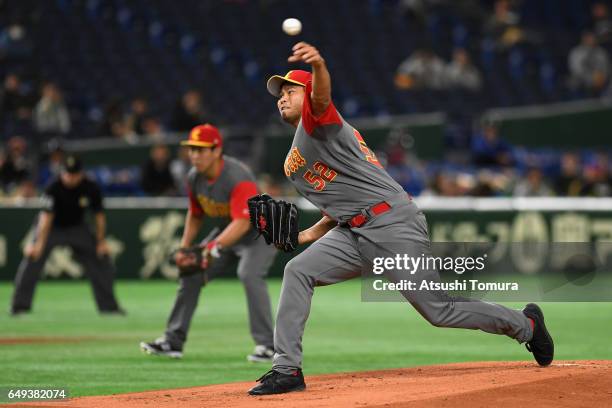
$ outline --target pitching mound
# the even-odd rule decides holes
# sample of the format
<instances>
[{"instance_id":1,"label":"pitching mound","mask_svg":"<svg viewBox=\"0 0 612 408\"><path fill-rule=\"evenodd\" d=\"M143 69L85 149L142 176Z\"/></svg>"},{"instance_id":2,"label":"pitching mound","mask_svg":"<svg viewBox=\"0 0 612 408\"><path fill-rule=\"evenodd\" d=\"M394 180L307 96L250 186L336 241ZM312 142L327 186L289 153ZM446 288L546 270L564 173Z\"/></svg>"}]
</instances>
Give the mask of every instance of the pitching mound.
<instances>
[{"instance_id":1,"label":"pitching mound","mask_svg":"<svg viewBox=\"0 0 612 408\"><path fill-rule=\"evenodd\" d=\"M612 406L612 361L560 361L547 368L539 368L531 362L488 362L453 364L378 371L337 374L306 377L307 391L264 397L251 397L245 393L254 383L234 383L183 389L177 389L105 396L76 398L57 404L28 404L37 406L70 407L211 407L280 407L284 408L317 407L467 407L508 407L515 408L526 402L536 402L537 407L556 407Z\"/></svg>"}]
</instances>

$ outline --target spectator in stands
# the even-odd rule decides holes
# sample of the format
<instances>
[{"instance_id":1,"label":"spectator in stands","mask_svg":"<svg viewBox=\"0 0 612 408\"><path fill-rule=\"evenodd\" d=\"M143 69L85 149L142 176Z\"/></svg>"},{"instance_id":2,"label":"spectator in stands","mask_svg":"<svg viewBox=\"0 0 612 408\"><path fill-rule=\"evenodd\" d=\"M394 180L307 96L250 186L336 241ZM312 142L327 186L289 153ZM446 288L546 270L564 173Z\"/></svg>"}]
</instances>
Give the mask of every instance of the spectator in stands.
<instances>
[{"instance_id":1,"label":"spectator in stands","mask_svg":"<svg viewBox=\"0 0 612 408\"><path fill-rule=\"evenodd\" d=\"M608 197L612 195L612 187L610 182L609 171L607 164L607 160L602 160L600 157L585 165L583 171L584 184L581 191L581 196L598 197Z\"/></svg>"},{"instance_id":2,"label":"spectator in stands","mask_svg":"<svg viewBox=\"0 0 612 408\"><path fill-rule=\"evenodd\" d=\"M177 153L177 157L171 162L170 166L170 170L174 180L175 185L180 195L185 196L187 195L187 181L186 177L191 167L191 162L189 158L189 150L187 146L180 146Z\"/></svg>"},{"instance_id":3,"label":"spectator in stands","mask_svg":"<svg viewBox=\"0 0 612 408\"><path fill-rule=\"evenodd\" d=\"M533 167L528 169L524 178L519 181L516 185L513 192L513 196L518 197L545 197L553 195L553 191L546 183L542 172L538 167Z\"/></svg>"},{"instance_id":4,"label":"spectator in stands","mask_svg":"<svg viewBox=\"0 0 612 408\"><path fill-rule=\"evenodd\" d=\"M132 130L124 120L119 120L111 123L111 135L115 138L120 139L124 141L129 144L133 144L137 143L139 139L137 134Z\"/></svg>"},{"instance_id":5,"label":"spectator in stands","mask_svg":"<svg viewBox=\"0 0 612 408\"><path fill-rule=\"evenodd\" d=\"M157 144L152 147L150 153L150 157L142 168L141 183L143 191L152 196L176 195L176 189L170 169L170 153L168 147L162 144Z\"/></svg>"},{"instance_id":6,"label":"spectator in stands","mask_svg":"<svg viewBox=\"0 0 612 408\"><path fill-rule=\"evenodd\" d=\"M570 86L573 88L582 89L590 92L597 93L603 89L607 82L610 74L610 60L606 50L598 46L596 36L591 32L585 32L582 36L581 43L571 50L568 58L568 62L570 74Z\"/></svg>"},{"instance_id":7,"label":"spectator in stands","mask_svg":"<svg viewBox=\"0 0 612 408\"><path fill-rule=\"evenodd\" d=\"M165 139L165 132L159 118L154 116L149 115L143 119L143 133L146 139L150 141L161 142Z\"/></svg>"},{"instance_id":8,"label":"spectator in stands","mask_svg":"<svg viewBox=\"0 0 612 408\"><path fill-rule=\"evenodd\" d=\"M485 120L481 133L474 136L471 144L471 148L473 159L473 163L480 166L508 166L513 164L512 148L507 142L500 138L497 124Z\"/></svg>"},{"instance_id":9,"label":"spectator in stands","mask_svg":"<svg viewBox=\"0 0 612 408\"><path fill-rule=\"evenodd\" d=\"M476 175L476 176L473 188L469 191L469 195L480 197L491 197L504 195L509 187L510 181L510 177L502 172L495 172L488 169L481 169Z\"/></svg>"},{"instance_id":10,"label":"spectator in stands","mask_svg":"<svg viewBox=\"0 0 612 408\"><path fill-rule=\"evenodd\" d=\"M435 89L441 89L445 86L444 79L445 64L443 60L430 50L424 49L416 50L416 51L399 65L395 77L395 84L400 89L418 89L422 88Z\"/></svg>"},{"instance_id":11,"label":"spectator in stands","mask_svg":"<svg viewBox=\"0 0 612 408\"><path fill-rule=\"evenodd\" d=\"M149 114L149 105L147 100L143 97L137 97L132 100L130 104L130 110L126 116L125 121L126 119L127 125L132 131L138 135L142 135L145 134L143 123L145 119Z\"/></svg>"},{"instance_id":12,"label":"spectator in stands","mask_svg":"<svg viewBox=\"0 0 612 408\"><path fill-rule=\"evenodd\" d=\"M46 186L49 181L59 176L64 163L65 156L65 152L64 150L57 140L51 140L47 146L48 156L44 159L39 167L37 181L39 186Z\"/></svg>"},{"instance_id":13,"label":"spectator in stands","mask_svg":"<svg viewBox=\"0 0 612 408\"><path fill-rule=\"evenodd\" d=\"M109 137L124 138L123 134L129 133L125 122L121 99L117 98L113 98L106 103L103 111L103 115L98 134L101 137ZM119 126L116 124L122 124Z\"/></svg>"},{"instance_id":14,"label":"spectator in stands","mask_svg":"<svg viewBox=\"0 0 612 408\"><path fill-rule=\"evenodd\" d=\"M16 186L11 193L10 198L13 202L17 202L19 203L23 201L21 200L35 198L37 195L37 191L36 186L33 180L27 179L22 181L18 184Z\"/></svg>"},{"instance_id":15,"label":"spectator in stands","mask_svg":"<svg viewBox=\"0 0 612 408\"><path fill-rule=\"evenodd\" d=\"M420 165L417 158L413 154L409 155L409 151L400 139L397 143L392 143L385 149L385 153L378 157L385 165L386 170L393 179L400 184L405 191L414 196L420 195L425 186L424 177L421 172ZM386 155L386 163L383 162Z\"/></svg>"},{"instance_id":16,"label":"spectator in stands","mask_svg":"<svg viewBox=\"0 0 612 408\"><path fill-rule=\"evenodd\" d=\"M9 73L5 78L3 88L0 92L0 120L6 119L7 116L14 116L23 119L28 119L31 115L31 109L29 103L29 99L27 95L23 90L21 80L19 76L13 73Z\"/></svg>"},{"instance_id":17,"label":"spectator in stands","mask_svg":"<svg viewBox=\"0 0 612 408\"><path fill-rule=\"evenodd\" d=\"M593 23L592 29L597 38L598 42L601 44L609 44L612 40L612 19L610 15L609 9L607 4L603 2L595 2L591 8L591 12Z\"/></svg>"},{"instance_id":18,"label":"spectator in stands","mask_svg":"<svg viewBox=\"0 0 612 408\"><path fill-rule=\"evenodd\" d=\"M494 40L500 49L507 49L524 40L525 34L524 30L519 26L520 16L512 11L510 0L497 0L494 5L494 11L492 16L484 23L483 31L486 36Z\"/></svg>"},{"instance_id":19,"label":"spectator in stands","mask_svg":"<svg viewBox=\"0 0 612 408\"><path fill-rule=\"evenodd\" d=\"M22 60L31 56L33 47L25 27L19 23L13 23L5 29L0 31L0 61L7 62L19 60Z\"/></svg>"},{"instance_id":20,"label":"spectator in stands","mask_svg":"<svg viewBox=\"0 0 612 408\"><path fill-rule=\"evenodd\" d=\"M192 89L184 93L180 101L178 102L172 117L171 124L171 129L175 131L187 131L200 124L210 121L210 118L208 118L202 102L202 98L200 92L194 89Z\"/></svg>"},{"instance_id":21,"label":"spectator in stands","mask_svg":"<svg viewBox=\"0 0 612 408\"><path fill-rule=\"evenodd\" d=\"M107 102L98 134L101 137L111 137L122 140L129 144L135 144L139 140L138 135L134 130L127 119L124 114L122 101L118 98L114 98Z\"/></svg>"},{"instance_id":22,"label":"spectator in stands","mask_svg":"<svg viewBox=\"0 0 612 408\"><path fill-rule=\"evenodd\" d=\"M427 196L441 196L452 197L457 196L460 194L455 175L446 172L440 171L433 178L430 183L430 186L419 195L426 197Z\"/></svg>"},{"instance_id":23,"label":"spectator in stands","mask_svg":"<svg viewBox=\"0 0 612 408\"><path fill-rule=\"evenodd\" d=\"M445 81L448 88L462 88L471 91L479 91L482 85L482 78L480 73L476 66L472 64L470 57L466 50L462 48L458 48L453 51L453 60L445 69Z\"/></svg>"},{"instance_id":24,"label":"spectator in stands","mask_svg":"<svg viewBox=\"0 0 612 408\"><path fill-rule=\"evenodd\" d=\"M64 101L63 96L58 86L55 83L49 82L43 85L41 92L41 97L34 109L33 117L35 129L41 134L52 135L64 135L70 132L71 124L69 113Z\"/></svg>"},{"instance_id":25,"label":"spectator in stands","mask_svg":"<svg viewBox=\"0 0 612 408\"><path fill-rule=\"evenodd\" d=\"M27 156L27 142L23 137L15 136L8 140L6 152L0 167L0 182L5 192L10 192L23 182L32 177L33 171L33 167L31 159Z\"/></svg>"},{"instance_id":26,"label":"spectator in stands","mask_svg":"<svg viewBox=\"0 0 612 408\"><path fill-rule=\"evenodd\" d=\"M560 173L554 184L554 188L557 195L562 196L580 196L584 184L581 176L580 159L578 154L572 152L568 152L561 155L560 166Z\"/></svg>"}]
</instances>

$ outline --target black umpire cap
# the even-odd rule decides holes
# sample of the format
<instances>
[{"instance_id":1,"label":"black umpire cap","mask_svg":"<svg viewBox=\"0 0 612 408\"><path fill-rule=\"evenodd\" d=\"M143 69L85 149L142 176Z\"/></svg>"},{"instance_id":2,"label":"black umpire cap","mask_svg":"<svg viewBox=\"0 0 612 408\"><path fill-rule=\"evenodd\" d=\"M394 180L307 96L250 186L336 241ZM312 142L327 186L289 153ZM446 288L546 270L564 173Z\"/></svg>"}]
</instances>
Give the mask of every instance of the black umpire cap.
<instances>
[{"instance_id":1,"label":"black umpire cap","mask_svg":"<svg viewBox=\"0 0 612 408\"><path fill-rule=\"evenodd\" d=\"M77 173L81 172L83 168L82 161L76 156L71 154L65 157L62 168L62 170L67 172L70 173Z\"/></svg>"}]
</instances>

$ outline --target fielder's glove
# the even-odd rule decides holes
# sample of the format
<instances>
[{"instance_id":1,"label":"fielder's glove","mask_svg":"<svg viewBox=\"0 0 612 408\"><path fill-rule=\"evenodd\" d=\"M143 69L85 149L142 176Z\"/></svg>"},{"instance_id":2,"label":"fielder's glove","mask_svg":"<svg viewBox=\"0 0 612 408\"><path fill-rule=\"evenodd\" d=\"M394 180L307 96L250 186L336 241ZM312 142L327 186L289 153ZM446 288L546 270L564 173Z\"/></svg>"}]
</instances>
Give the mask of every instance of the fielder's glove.
<instances>
[{"instance_id":1,"label":"fielder's glove","mask_svg":"<svg viewBox=\"0 0 612 408\"><path fill-rule=\"evenodd\" d=\"M217 258L221 255L219 254L220 247L214 240L209 242L184 248L180 248L172 254L172 258L179 270L179 277L187 276L202 272L203 272L207 269L214 258Z\"/></svg>"},{"instance_id":2,"label":"fielder's glove","mask_svg":"<svg viewBox=\"0 0 612 408\"><path fill-rule=\"evenodd\" d=\"M275 247L286 252L292 252L297 248L298 242L298 211L296 205L282 200L275 200L266 194L253 196L248 200L248 204L250 220L252 226L259 234L263 236L267 244L274 244Z\"/></svg>"}]
</instances>

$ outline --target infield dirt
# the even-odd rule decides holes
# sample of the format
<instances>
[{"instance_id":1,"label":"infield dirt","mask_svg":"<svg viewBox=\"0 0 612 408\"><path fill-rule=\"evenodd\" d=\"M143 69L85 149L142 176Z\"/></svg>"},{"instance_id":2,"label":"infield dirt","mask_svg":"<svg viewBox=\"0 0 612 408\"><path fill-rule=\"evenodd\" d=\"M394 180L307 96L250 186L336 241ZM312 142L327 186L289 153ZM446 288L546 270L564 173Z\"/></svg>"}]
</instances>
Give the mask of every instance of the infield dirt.
<instances>
[{"instance_id":1,"label":"infield dirt","mask_svg":"<svg viewBox=\"0 0 612 408\"><path fill-rule=\"evenodd\" d=\"M462 407L517 407L527 402L539 407L561 407L612 406L612 361L560 361L543 369L531 362L480 362L417 367L402 369L306 376L307 390L303 392L261 397L248 396L246 391L256 383L252 382L231 383L191 388L163 390L105 396L82 397L57 402L18 404L11 406L77 407L192 407L289 407L293 408L310 407Z\"/></svg>"}]
</instances>

